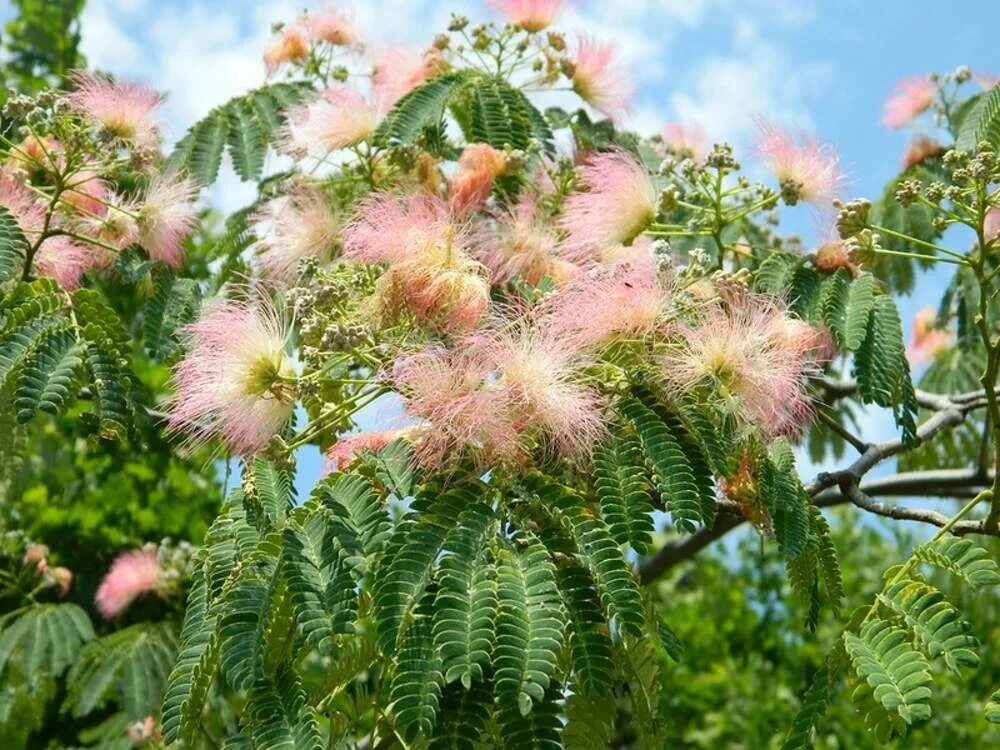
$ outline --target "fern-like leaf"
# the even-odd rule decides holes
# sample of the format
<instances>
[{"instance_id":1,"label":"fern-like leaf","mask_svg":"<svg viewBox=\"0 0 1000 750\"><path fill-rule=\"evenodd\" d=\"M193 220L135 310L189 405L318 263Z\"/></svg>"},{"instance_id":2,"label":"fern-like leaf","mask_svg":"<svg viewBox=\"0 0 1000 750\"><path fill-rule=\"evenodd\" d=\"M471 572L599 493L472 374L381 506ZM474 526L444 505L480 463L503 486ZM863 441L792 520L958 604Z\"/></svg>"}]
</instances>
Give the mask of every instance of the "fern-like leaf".
<instances>
[{"instance_id":1,"label":"fern-like leaf","mask_svg":"<svg viewBox=\"0 0 1000 750\"><path fill-rule=\"evenodd\" d=\"M642 455L642 447L635 435L620 429L610 439L595 449L593 460L596 492L600 505L602 515L617 543L629 546L640 554L645 552L652 540L653 525L652 514L653 509L649 499L649 487L646 481Z\"/></svg>"},{"instance_id":2,"label":"fern-like leaf","mask_svg":"<svg viewBox=\"0 0 1000 750\"><path fill-rule=\"evenodd\" d=\"M981 588L1000 584L1000 568L988 551L971 540L966 538L947 536L932 542L928 542L920 545L913 551L913 558L920 562L934 566L960 577L973 588Z\"/></svg>"}]
</instances>

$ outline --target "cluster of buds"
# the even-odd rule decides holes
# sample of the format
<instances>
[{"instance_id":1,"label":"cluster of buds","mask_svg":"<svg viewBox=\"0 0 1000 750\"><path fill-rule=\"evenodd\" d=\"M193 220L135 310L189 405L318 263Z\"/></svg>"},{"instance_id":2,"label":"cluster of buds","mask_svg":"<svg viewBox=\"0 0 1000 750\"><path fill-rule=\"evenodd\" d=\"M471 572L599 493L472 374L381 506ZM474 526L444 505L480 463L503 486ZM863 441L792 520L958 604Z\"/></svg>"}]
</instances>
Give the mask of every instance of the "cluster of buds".
<instances>
[{"instance_id":1,"label":"cluster of buds","mask_svg":"<svg viewBox=\"0 0 1000 750\"><path fill-rule=\"evenodd\" d=\"M867 227L871 205L870 201L862 198L844 202L837 200L833 205L838 211L836 222L836 226L841 239L849 239Z\"/></svg>"},{"instance_id":2,"label":"cluster of buds","mask_svg":"<svg viewBox=\"0 0 1000 750\"><path fill-rule=\"evenodd\" d=\"M40 586L45 587L55 587L60 596L65 596L71 588L74 578L72 571L62 566L50 566L48 560L50 552L48 547L43 544L29 544L26 549L22 558L22 564L33 571L34 575L41 579Z\"/></svg>"}]
</instances>

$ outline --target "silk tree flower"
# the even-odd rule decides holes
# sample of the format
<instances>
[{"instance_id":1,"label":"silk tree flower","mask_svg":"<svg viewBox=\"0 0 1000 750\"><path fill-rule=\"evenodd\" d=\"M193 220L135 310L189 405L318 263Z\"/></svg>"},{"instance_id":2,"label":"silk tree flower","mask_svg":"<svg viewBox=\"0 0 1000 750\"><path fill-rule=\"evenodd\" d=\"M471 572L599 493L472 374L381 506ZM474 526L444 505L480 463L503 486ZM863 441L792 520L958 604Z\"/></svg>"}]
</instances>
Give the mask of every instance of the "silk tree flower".
<instances>
[{"instance_id":1,"label":"silk tree flower","mask_svg":"<svg viewBox=\"0 0 1000 750\"><path fill-rule=\"evenodd\" d=\"M259 264L266 279L281 286L285 286L294 280L300 262L306 258L316 258L323 262L331 257L340 233L341 222L322 195L315 189L302 186L285 195L274 199L265 204L255 217L255 231L257 240L254 246Z\"/></svg>"},{"instance_id":2,"label":"silk tree flower","mask_svg":"<svg viewBox=\"0 0 1000 750\"><path fill-rule=\"evenodd\" d=\"M386 430L362 432L339 440L328 449L325 455L325 471L344 471L365 449L376 453L380 451L396 439L405 438L413 432L413 428L399 428Z\"/></svg>"},{"instance_id":3,"label":"silk tree flower","mask_svg":"<svg viewBox=\"0 0 1000 750\"><path fill-rule=\"evenodd\" d=\"M27 546L21 562L26 566L33 566L35 570L35 575L42 575L47 570L48 566L47 558L50 551L46 544L32 544Z\"/></svg>"},{"instance_id":4,"label":"silk tree flower","mask_svg":"<svg viewBox=\"0 0 1000 750\"><path fill-rule=\"evenodd\" d=\"M984 71L974 71L972 78L985 92L991 89L1000 81L1000 77L992 73Z\"/></svg>"},{"instance_id":5,"label":"silk tree flower","mask_svg":"<svg viewBox=\"0 0 1000 750\"><path fill-rule=\"evenodd\" d=\"M198 194L197 184L173 174L159 174L152 181L137 212L138 240L153 259L159 260L174 268L179 268L183 261L183 241L196 227L198 215L195 201Z\"/></svg>"},{"instance_id":6,"label":"silk tree flower","mask_svg":"<svg viewBox=\"0 0 1000 750\"><path fill-rule=\"evenodd\" d=\"M840 268L847 269L854 278L858 277L861 271L859 266L851 259L850 254L844 242L838 238L832 238L825 242L817 249L812 258L813 264L819 270L830 273L834 272Z\"/></svg>"},{"instance_id":7,"label":"silk tree flower","mask_svg":"<svg viewBox=\"0 0 1000 750\"><path fill-rule=\"evenodd\" d=\"M702 160L708 151L708 140L704 129L696 123L671 122L665 125L661 134L665 145L673 152L686 155L696 160Z\"/></svg>"},{"instance_id":8,"label":"silk tree flower","mask_svg":"<svg viewBox=\"0 0 1000 750\"><path fill-rule=\"evenodd\" d=\"M95 217L102 217L107 211L107 204L111 198L111 191L100 177L94 172L90 170L80 170L71 176L67 184L67 188L60 196L60 201L79 213Z\"/></svg>"},{"instance_id":9,"label":"silk tree flower","mask_svg":"<svg viewBox=\"0 0 1000 750\"><path fill-rule=\"evenodd\" d=\"M413 254L414 248L452 238L460 245L465 244L467 232L465 224L455 220L445 203L441 199L427 193L403 195L380 191L367 197L358 204L355 218L346 226L343 233L344 258L371 264L403 262Z\"/></svg>"},{"instance_id":10,"label":"silk tree flower","mask_svg":"<svg viewBox=\"0 0 1000 750\"><path fill-rule=\"evenodd\" d=\"M662 358L662 370L668 386L687 392L705 389L716 398L735 423L749 429L759 429L768 437L794 433L809 420L812 410L806 388L808 376L816 369L816 361L808 352L816 339L799 335L800 331L788 329L786 311L769 299L748 294L732 299L728 305L713 306L695 323L676 327L676 348Z\"/></svg>"},{"instance_id":11,"label":"silk tree flower","mask_svg":"<svg viewBox=\"0 0 1000 750\"><path fill-rule=\"evenodd\" d=\"M939 142L923 134L917 134L908 144L902 160L901 167L904 171L913 166L921 164L928 159L941 156L944 153L945 149Z\"/></svg>"},{"instance_id":12,"label":"silk tree flower","mask_svg":"<svg viewBox=\"0 0 1000 750\"><path fill-rule=\"evenodd\" d=\"M568 64L567 75L570 79L574 90L589 105L613 120L618 120L630 110L630 105L634 90L627 74L616 59L615 45L603 43L588 35L579 35L574 57Z\"/></svg>"},{"instance_id":13,"label":"silk tree flower","mask_svg":"<svg viewBox=\"0 0 1000 750\"><path fill-rule=\"evenodd\" d=\"M298 27L290 26L281 31L264 52L263 59L268 77L272 75L285 63L303 61L309 57L309 42L304 32Z\"/></svg>"},{"instance_id":14,"label":"silk tree flower","mask_svg":"<svg viewBox=\"0 0 1000 750\"><path fill-rule=\"evenodd\" d=\"M7 176L0 176L0 205L10 213L28 240L32 242L36 240L42 230L45 216L45 206L29 188L15 178Z\"/></svg>"},{"instance_id":15,"label":"silk tree flower","mask_svg":"<svg viewBox=\"0 0 1000 750\"><path fill-rule=\"evenodd\" d=\"M930 108L933 102L937 87L928 75L918 75L901 80L896 85L893 91L884 103L881 121L886 127L897 129L904 127Z\"/></svg>"},{"instance_id":16,"label":"silk tree flower","mask_svg":"<svg viewBox=\"0 0 1000 750\"><path fill-rule=\"evenodd\" d=\"M73 217L72 225L78 233L103 244L106 247L95 247L94 256L96 265L105 268L113 266L116 261L118 252L139 241L140 237L139 215L140 207L137 203L120 196L110 194L104 212L100 215L84 215Z\"/></svg>"},{"instance_id":17,"label":"silk tree flower","mask_svg":"<svg viewBox=\"0 0 1000 750\"><path fill-rule=\"evenodd\" d=\"M485 204L491 194L494 179L505 172L507 164L507 157L503 152L483 143L474 143L466 146L459 158L457 171L450 183L449 204L452 211L456 213L462 213L480 208Z\"/></svg>"},{"instance_id":18,"label":"silk tree flower","mask_svg":"<svg viewBox=\"0 0 1000 750\"><path fill-rule=\"evenodd\" d=\"M1000 207L995 207L987 212L984 222L984 236L987 243L991 242L995 242L1000 235Z\"/></svg>"},{"instance_id":19,"label":"silk tree flower","mask_svg":"<svg viewBox=\"0 0 1000 750\"><path fill-rule=\"evenodd\" d=\"M256 305L223 300L206 305L201 319L184 329L188 353L174 368L173 381L175 394L169 401L170 412L167 421L170 430L186 433L192 441L207 441L213 438L222 438L236 453L247 454L261 450L285 425L293 414L294 394L289 382L296 374L285 352L288 330L278 312L265 297Z\"/></svg>"},{"instance_id":20,"label":"silk tree flower","mask_svg":"<svg viewBox=\"0 0 1000 750\"><path fill-rule=\"evenodd\" d=\"M74 580L74 575L71 570L63 566L56 566L47 571L48 576L51 580L58 590L61 597L66 596L71 588Z\"/></svg>"},{"instance_id":21,"label":"silk tree flower","mask_svg":"<svg viewBox=\"0 0 1000 750\"><path fill-rule=\"evenodd\" d=\"M388 47L379 52L373 68L373 90L378 112L383 114L389 111L400 98L426 80L447 70L447 64L437 50L419 51L402 47Z\"/></svg>"},{"instance_id":22,"label":"silk tree flower","mask_svg":"<svg viewBox=\"0 0 1000 750\"><path fill-rule=\"evenodd\" d=\"M160 741L160 734L157 728L155 719L151 714L143 719L136 721L129 725L127 733L128 738L136 747L145 744L150 738Z\"/></svg>"},{"instance_id":23,"label":"silk tree flower","mask_svg":"<svg viewBox=\"0 0 1000 750\"><path fill-rule=\"evenodd\" d=\"M596 266L584 272L551 295L541 305L538 314L539 325L549 332L551 337L577 349L605 345L619 338L628 338L647 335L655 329L659 317L669 303L670 291L651 264L622 262L608 266Z\"/></svg>"},{"instance_id":24,"label":"silk tree flower","mask_svg":"<svg viewBox=\"0 0 1000 750\"><path fill-rule=\"evenodd\" d=\"M283 148L294 156L301 158L308 154L323 156L332 151L358 144L371 136L376 126L376 111L363 96L350 86L339 84L326 89L317 99L297 107L290 112L283 134Z\"/></svg>"},{"instance_id":25,"label":"silk tree flower","mask_svg":"<svg viewBox=\"0 0 1000 750\"><path fill-rule=\"evenodd\" d=\"M388 377L395 389L402 396L408 416L421 420L425 427L415 448L416 459L426 468L439 467L444 461L471 454L480 465L523 461L524 453L518 429L518 417L507 397L508 392L497 385L490 362L476 346L461 346L452 350L436 347L397 359Z\"/></svg>"},{"instance_id":26,"label":"silk tree flower","mask_svg":"<svg viewBox=\"0 0 1000 750\"><path fill-rule=\"evenodd\" d=\"M55 235L45 239L39 247L33 259L33 269L38 276L54 279L63 289L71 291L79 287L83 273L95 265L95 249L83 245L71 238L64 235Z\"/></svg>"},{"instance_id":27,"label":"silk tree flower","mask_svg":"<svg viewBox=\"0 0 1000 750\"><path fill-rule=\"evenodd\" d=\"M563 256L559 238L554 229L539 213L535 204L530 198L523 196L517 205L507 210L493 221L484 225L475 237L476 257L490 270L492 283L506 283L519 278L536 287L545 278L549 278L558 286L577 274L579 269Z\"/></svg>"},{"instance_id":28,"label":"silk tree flower","mask_svg":"<svg viewBox=\"0 0 1000 750\"><path fill-rule=\"evenodd\" d=\"M610 151L591 156L579 170L580 183L587 189L571 194L565 202L561 223L567 232L566 244L580 260L591 258L604 247L629 243L644 230L657 213L657 195L652 182L644 167L624 151Z\"/></svg>"},{"instance_id":29,"label":"silk tree flower","mask_svg":"<svg viewBox=\"0 0 1000 750\"><path fill-rule=\"evenodd\" d=\"M767 162L769 167L780 183L783 198L788 205L794 205L800 200L818 206L826 206L835 198L844 181L844 177L838 165L838 155L832 147L803 136L797 138L788 133L762 123L760 139L757 144L757 152Z\"/></svg>"},{"instance_id":30,"label":"silk tree flower","mask_svg":"<svg viewBox=\"0 0 1000 750\"><path fill-rule=\"evenodd\" d=\"M907 348L907 356L913 364L925 364L935 359L937 355L949 348L954 341L950 331L937 327L937 312L933 307L929 306L923 308L916 313L913 323L911 335Z\"/></svg>"},{"instance_id":31,"label":"silk tree flower","mask_svg":"<svg viewBox=\"0 0 1000 750\"><path fill-rule=\"evenodd\" d=\"M156 148L159 142L159 127L154 115L163 100L160 94L148 87L136 83L117 82L82 71L72 71L70 77L76 88L66 96L74 108L86 117L100 124L110 133L143 148Z\"/></svg>"},{"instance_id":32,"label":"silk tree flower","mask_svg":"<svg viewBox=\"0 0 1000 750\"><path fill-rule=\"evenodd\" d=\"M321 10L302 14L298 20L298 24L312 41L322 41L337 46L355 46L360 44L360 37L351 18L328 5Z\"/></svg>"},{"instance_id":33,"label":"silk tree flower","mask_svg":"<svg viewBox=\"0 0 1000 750\"><path fill-rule=\"evenodd\" d=\"M95 597L96 608L106 620L114 619L123 613L136 599L144 594L155 591L163 580L164 573L155 551L143 549L126 552L118 556L98 587Z\"/></svg>"},{"instance_id":34,"label":"silk tree flower","mask_svg":"<svg viewBox=\"0 0 1000 750\"><path fill-rule=\"evenodd\" d=\"M562 4L562 0L489 0L489 5L496 10L506 15L510 22L526 31L534 33L541 31L551 25Z\"/></svg>"}]
</instances>

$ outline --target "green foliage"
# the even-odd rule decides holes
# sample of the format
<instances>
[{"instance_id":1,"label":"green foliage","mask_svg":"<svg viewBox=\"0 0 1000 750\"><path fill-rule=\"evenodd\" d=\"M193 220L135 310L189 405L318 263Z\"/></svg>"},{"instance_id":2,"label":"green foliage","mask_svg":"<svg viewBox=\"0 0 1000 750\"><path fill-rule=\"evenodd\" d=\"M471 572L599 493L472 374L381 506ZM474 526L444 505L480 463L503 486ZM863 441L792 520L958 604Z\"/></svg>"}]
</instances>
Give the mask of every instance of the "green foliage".
<instances>
[{"instance_id":1,"label":"green foliage","mask_svg":"<svg viewBox=\"0 0 1000 750\"><path fill-rule=\"evenodd\" d=\"M498 149L509 147L523 150L528 148L532 140L540 142L548 153L554 153L553 136L547 122L521 90L514 87L501 78L489 78L473 82L466 94L471 102L469 124L467 135L470 141L487 143Z\"/></svg>"},{"instance_id":2,"label":"green foliage","mask_svg":"<svg viewBox=\"0 0 1000 750\"><path fill-rule=\"evenodd\" d=\"M8 281L13 278L19 273L28 249L28 243L15 218L6 207L0 206L0 282Z\"/></svg>"},{"instance_id":3,"label":"green foliage","mask_svg":"<svg viewBox=\"0 0 1000 750\"><path fill-rule=\"evenodd\" d=\"M1000 86L994 85L991 89L976 98L962 118L957 132L955 148L965 151L977 151L978 144L985 141L996 147L1000 147Z\"/></svg>"},{"instance_id":4,"label":"green foliage","mask_svg":"<svg viewBox=\"0 0 1000 750\"><path fill-rule=\"evenodd\" d=\"M429 129L437 129L441 127L442 120L452 99L457 96L461 86L468 81L468 73L456 71L443 74L423 83L402 97L382 121L375 133L374 138L375 143L384 147L394 144L404 144L413 143Z\"/></svg>"},{"instance_id":5,"label":"green foliage","mask_svg":"<svg viewBox=\"0 0 1000 750\"><path fill-rule=\"evenodd\" d=\"M12 0L11 6L16 9L4 26L3 51L0 76L6 86L21 92L35 92L48 83L57 82L70 71L84 66L85 60L79 51L80 35L80 17L86 0ZM0 92L0 102L6 99L6 90Z\"/></svg>"},{"instance_id":6,"label":"green foliage","mask_svg":"<svg viewBox=\"0 0 1000 750\"><path fill-rule=\"evenodd\" d=\"M619 545L627 545L642 554L649 546L653 529L652 512L641 445L635 435L620 429L612 438L595 449L594 459L595 490L600 504L601 514L608 526L611 534Z\"/></svg>"},{"instance_id":7,"label":"green foliage","mask_svg":"<svg viewBox=\"0 0 1000 750\"><path fill-rule=\"evenodd\" d=\"M260 177L268 147L276 145L281 138L281 129L288 110L307 96L311 90L310 86L299 83L274 83L249 92L213 109L208 115L190 128L187 133L177 144L167 163L173 168L182 170L201 185L208 186L216 181L224 151L228 151L235 170L243 181L254 180Z\"/></svg>"},{"instance_id":8,"label":"green foliage","mask_svg":"<svg viewBox=\"0 0 1000 750\"><path fill-rule=\"evenodd\" d=\"M89 619L84 611L75 604L61 604L44 604L30 607L22 614L11 621L4 618L4 628L0 633L0 676L16 672L31 685L46 677L58 677L73 663L78 649L95 636Z\"/></svg>"}]
</instances>

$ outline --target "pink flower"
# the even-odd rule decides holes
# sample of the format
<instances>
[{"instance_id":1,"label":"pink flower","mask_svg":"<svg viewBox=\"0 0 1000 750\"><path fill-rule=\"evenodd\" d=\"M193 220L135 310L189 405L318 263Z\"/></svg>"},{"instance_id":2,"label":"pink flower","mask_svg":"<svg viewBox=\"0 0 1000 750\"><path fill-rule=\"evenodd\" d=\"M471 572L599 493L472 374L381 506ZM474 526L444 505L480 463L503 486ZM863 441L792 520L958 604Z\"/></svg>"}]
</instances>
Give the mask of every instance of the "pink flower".
<instances>
[{"instance_id":1,"label":"pink flower","mask_svg":"<svg viewBox=\"0 0 1000 750\"><path fill-rule=\"evenodd\" d=\"M129 726L127 734L129 739L133 745L138 746L143 744L148 740L152 738L159 738L159 733L156 726L156 722L154 717L150 715L139 721L134 722Z\"/></svg>"},{"instance_id":2,"label":"pink flower","mask_svg":"<svg viewBox=\"0 0 1000 750\"><path fill-rule=\"evenodd\" d=\"M35 241L41 232L45 216L45 207L30 189L15 179L5 176L0 176L0 205L10 213L28 240Z\"/></svg>"},{"instance_id":3,"label":"pink flower","mask_svg":"<svg viewBox=\"0 0 1000 750\"><path fill-rule=\"evenodd\" d=\"M813 257L813 264L819 270L830 273L834 272L840 268L845 268L856 278L860 273L860 269L857 264L852 261L849 253L843 242L838 238L831 238L817 249Z\"/></svg>"},{"instance_id":4,"label":"pink flower","mask_svg":"<svg viewBox=\"0 0 1000 750\"><path fill-rule=\"evenodd\" d=\"M284 132L283 145L286 150L300 158L308 154L323 156L332 151L354 145L369 138L375 130L376 122L375 110L360 93L349 86L337 84L326 89L319 98L295 108L290 112Z\"/></svg>"},{"instance_id":5,"label":"pink flower","mask_svg":"<svg viewBox=\"0 0 1000 750\"><path fill-rule=\"evenodd\" d=\"M371 264L400 262L410 257L415 249L453 237L461 246L466 233L463 225L455 221L444 202L435 196L425 193L402 195L384 192L370 194L358 204L356 216L345 228L343 236L345 258Z\"/></svg>"},{"instance_id":6,"label":"pink flower","mask_svg":"<svg viewBox=\"0 0 1000 750\"><path fill-rule=\"evenodd\" d=\"M706 132L696 123L688 123L672 122L665 125L661 135L666 146L675 153L687 155L696 160L701 160L707 152L708 145Z\"/></svg>"},{"instance_id":7,"label":"pink flower","mask_svg":"<svg viewBox=\"0 0 1000 750\"><path fill-rule=\"evenodd\" d=\"M757 144L757 150L781 184L782 194L788 204L793 205L800 200L819 206L825 206L831 202L844 182L844 177L838 166L838 156L833 148L803 136L798 138L762 123L761 137Z\"/></svg>"},{"instance_id":8,"label":"pink flower","mask_svg":"<svg viewBox=\"0 0 1000 750\"><path fill-rule=\"evenodd\" d=\"M83 272L95 264L95 252L93 248L85 246L64 235L56 235L47 238L40 246L33 259L33 268L39 276L53 279L65 290L75 290L79 285Z\"/></svg>"},{"instance_id":9,"label":"pink flower","mask_svg":"<svg viewBox=\"0 0 1000 750\"><path fill-rule=\"evenodd\" d=\"M913 364L922 364L932 361L940 353L948 348L952 343L953 339L951 334L948 330L937 327L937 312L933 307L927 306L918 311L914 319L911 336L907 349L907 355Z\"/></svg>"},{"instance_id":10,"label":"pink flower","mask_svg":"<svg viewBox=\"0 0 1000 750\"><path fill-rule=\"evenodd\" d=\"M474 210L485 204L491 193L494 179L505 171L507 161L505 153L483 143L475 143L466 146L459 159L457 172L451 181L449 202L451 210L458 213Z\"/></svg>"},{"instance_id":11,"label":"pink flower","mask_svg":"<svg viewBox=\"0 0 1000 750\"><path fill-rule=\"evenodd\" d=\"M586 191L572 193L566 201L561 222L568 234L566 242L574 254L582 259L589 258L606 246L631 242L656 215L657 193L645 169L624 151L611 151L591 156L580 169L580 180Z\"/></svg>"},{"instance_id":12,"label":"pink flower","mask_svg":"<svg viewBox=\"0 0 1000 750\"><path fill-rule=\"evenodd\" d=\"M892 93L885 102L883 107L882 124L889 128L898 129L904 127L932 106L937 87L935 83L927 75L919 75L904 79L898 82Z\"/></svg>"},{"instance_id":13,"label":"pink flower","mask_svg":"<svg viewBox=\"0 0 1000 750\"><path fill-rule=\"evenodd\" d=\"M281 65L290 62L299 62L309 57L309 43L303 31L294 26L283 29L264 52L263 58L268 76L273 75Z\"/></svg>"},{"instance_id":14,"label":"pink flower","mask_svg":"<svg viewBox=\"0 0 1000 750\"><path fill-rule=\"evenodd\" d=\"M107 196L107 203L103 205L104 211L101 215L88 214L74 218L74 227L78 233L111 247L121 250L140 241L139 213L141 209L136 203L123 197L111 194ZM95 248L95 263L101 267L114 265L117 253L105 246L105 248Z\"/></svg>"},{"instance_id":15,"label":"pink flower","mask_svg":"<svg viewBox=\"0 0 1000 750\"><path fill-rule=\"evenodd\" d=\"M760 428L767 437L793 433L809 419L811 408L806 389L807 379L816 366L812 350L820 343L814 334L804 335L800 325L790 323L786 312L768 299L748 294L734 299L728 304L710 307L696 323L676 328L676 348L661 359L667 385L687 393L704 390L717 400L736 423L747 429Z\"/></svg>"},{"instance_id":16,"label":"pink flower","mask_svg":"<svg viewBox=\"0 0 1000 750\"><path fill-rule=\"evenodd\" d=\"M374 96L379 114L387 113L401 97L425 81L444 71L448 67L437 50L431 50L422 53L415 50L399 47L391 47L380 51L374 66L373 77Z\"/></svg>"},{"instance_id":17,"label":"pink flower","mask_svg":"<svg viewBox=\"0 0 1000 750\"><path fill-rule=\"evenodd\" d=\"M974 71L972 78L985 92L991 89L1000 81L1000 77L992 73L984 71Z\"/></svg>"},{"instance_id":18,"label":"pink flower","mask_svg":"<svg viewBox=\"0 0 1000 750\"><path fill-rule=\"evenodd\" d=\"M62 202L81 213L96 217L104 216L107 210L106 204L110 199L110 191L97 174L89 170L80 170L70 177L66 190L59 196Z\"/></svg>"},{"instance_id":19,"label":"pink flower","mask_svg":"<svg viewBox=\"0 0 1000 750\"><path fill-rule=\"evenodd\" d=\"M987 212L984 222L984 235L987 243L994 241L1000 236L1000 207L995 207Z\"/></svg>"},{"instance_id":20,"label":"pink flower","mask_svg":"<svg viewBox=\"0 0 1000 750\"><path fill-rule=\"evenodd\" d=\"M261 268L268 280L285 286L294 280L300 263L304 258L330 259L340 231L340 220L318 191L302 186L285 195L269 201L257 214L255 228L257 239L255 247Z\"/></svg>"},{"instance_id":21,"label":"pink flower","mask_svg":"<svg viewBox=\"0 0 1000 750\"><path fill-rule=\"evenodd\" d=\"M498 11L505 14L512 23L527 31L534 33L543 30L552 23L562 4L562 0L489 0L489 5Z\"/></svg>"},{"instance_id":22,"label":"pink flower","mask_svg":"<svg viewBox=\"0 0 1000 750\"><path fill-rule=\"evenodd\" d=\"M669 289L664 286L652 264L624 262L608 266L597 266L583 273L558 290L544 301L538 313L539 324L554 338L573 348L583 348L607 344L619 337L641 337L654 331L658 317L668 304L670 297Z\"/></svg>"},{"instance_id":23,"label":"pink flower","mask_svg":"<svg viewBox=\"0 0 1000 750\"><path fill-rule=\"evenodd\" d=\"M103 579L95 595L95 602L98 610L105 619L110 620L122 614L139 596L155 590L161 581L163 570L154 551L148 550L136 550L123 553L116 558L109 571Z\"/></svg>"},{"instance_id":24,"label":"pink flower","mask_svg":"<svg viewBox=\"0 0 1000 750\"><path fill-rule=\"evenodd\" d=\"M909 143L903 157L901 166L903 170L922 163L927 159L939 156L944 153L945 150L943 146L935 140L923 134L917 134Z\"/></svg>"},{"instance_id":25,"label":"pink flower","mask_svg":"<svg viewBox=\"0 0 1000 750\"><path fill-rule=\"evenodd\" d=\"M615 45L603 43L587 35L579 35L575 57L569 65L571 70L568 74L575 92L587 103L610 118L616 120L629 111L633 92L633 88L628 76L615 59Z\"/></svg>"},{"instance_id":26,"label":"pink flower","mask_svg":"<svg viewBox=\"0 0 1000 750\"><path fill-rule=\"evenodd\" d=\"M76 88L67 95L67 99L80 113L98 123L115 136L131 141L135 146L143 148L156 148L159 142L159 127L154 116L155 111L162 102L162 96L152 89L139 84L124 82L116 82L82 71L73 71L70 77Z\"/></svg>"},{"instance_id":27,"label":"pink flower","mask_svg":"<svg viewBox=\"0 0 1000 750\"><path fill-rule=\"evenodd\" d=\"M47 558L49 554L49 548L43 544L30 544L26 549L22 559L22 563L27 566L34 565L36 575L41 575L46 572L48 565Z\"/></svg>"},{"instance_id":28,"label":"pink flower","mask_svg":"<svg viewBox=\"0 0 1000 750\"><path fill-rule=\"evenodd\" d=\"M193 182L181 179L172 174L159 174L152 181L145 195L144 202L138 213L139 241L153 259L159 260L174 268L179 268L183 260L183 241L193 230L197 222L197 210L194 202L198 193L198 188Z\"/></svg>"},{"instance_id":29,"label":"pink flower","mask_svg":"<svg viewBox=\"0 0 1000 750\"><path fill-rule=\"evenodd\" d=\"M288 334L285 324L267 298L261 298L258 305L222 300L206 305L200 320L186 327L188 354L174 369L175 394L170 400L169 429L185 432L196 442L221 437L236 453L247 454L262 449L282 428L292 415L294 400L294 368L284 352Z\"/></svg>"},{"instance_id":30,"label":"pink flower","mask_svg":"<svg viewBox=\"0 0 1000 750\"><path fill-rule=\"evenodd\" d=\"M476 238L477 256L490 270L492 283L505 283L521 277L530 285L537 286L546 276L558 285L575 276L579 269L563 257L558 236L551 225L541 217L534 203L528 197L523 197L518 204L501 215L487 228L481 229Z\"/></svg>"},{"instance_id":31,"label":"pink flower","mask_svg":"<svg viewBox=\"0 0 1000 750\"><path fill-rule=\"evenodd\" d=\"M325 454L326 462L325 467L326 471L344 471L365 449L376 453L380 451L393 441L408 434L411 430L407 428L361 433L341 439L331 446Z\"/></svg>"},{"instance_id":32,"label":"pink flower","mask_svg":"<svg viewBox=\"0 0 1000 750\"><path fill-rule=\"evenodd\" d=\"M50 578L59 591L59 596L65 596L71 588L74 580L74 573L69 569L62 566L57 566L48 571Z\"/></svg>"},{"instance_id":33,"label":"pink flower","mask_svg":"<svg viewBox=\"0 0 1000 750\"><path fill-rule=\"evenodd\" d=\"M336 46L351 46L360 44L360 37L351 19L344 14L331 7L327 7L318 12L305 13L298 18L298 23L313 41L323 41Z\"/></svg>"}]
</instances>

